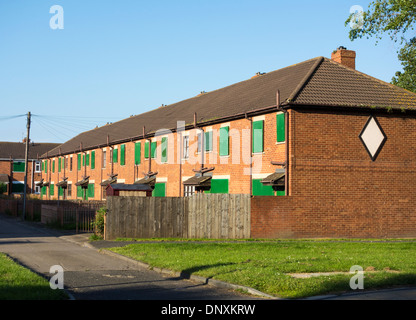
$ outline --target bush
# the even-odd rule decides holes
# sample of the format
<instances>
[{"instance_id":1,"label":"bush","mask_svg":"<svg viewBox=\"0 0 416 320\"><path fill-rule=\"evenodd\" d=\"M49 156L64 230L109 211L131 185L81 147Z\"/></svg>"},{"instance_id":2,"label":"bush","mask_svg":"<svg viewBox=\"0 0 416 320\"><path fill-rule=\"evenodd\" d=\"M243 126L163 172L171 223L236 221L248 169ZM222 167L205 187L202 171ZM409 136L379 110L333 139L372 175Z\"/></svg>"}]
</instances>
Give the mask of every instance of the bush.
<instances>
[{"instance_id":1,"label":"bush","mask_svg":"<svg viewBox=\"0 0 416 320\"><path fill-rule=\"evenodd\" d=\"M0 183L0 194L6 193L7 191L7 185L3 183Z\"/></svg>"},{"instance_id":2,"label":"bush","mask_svg":"<svg viewBox=\"0 0 416 320\"><path fill-rule=\"evenodd\" d=\"M101 238L104 236L104 218L107 211L107 208L105 207L101 207L96 213L95 218L92 222L95 236Z\"/></svg>"}]
</instances>

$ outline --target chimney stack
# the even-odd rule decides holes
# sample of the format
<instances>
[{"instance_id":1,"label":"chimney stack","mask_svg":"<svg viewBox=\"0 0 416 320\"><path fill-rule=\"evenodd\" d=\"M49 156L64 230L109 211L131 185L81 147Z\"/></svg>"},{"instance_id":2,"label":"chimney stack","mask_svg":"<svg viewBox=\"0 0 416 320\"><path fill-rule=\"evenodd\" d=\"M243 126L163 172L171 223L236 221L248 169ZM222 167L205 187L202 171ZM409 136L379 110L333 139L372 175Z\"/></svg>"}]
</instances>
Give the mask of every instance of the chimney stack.
<instances>
[{"instance_id":1,"label":"chimney stack","mask_svg":"<svg viewBox=\"0 0 416 320\"><path fill-rule=\"evenodd\" d=\"M337 50L333 51L331 57L332 60L350 68L355 69L355 64L356 52L351 50L347 50L344 46L340 46Z\"/></svg>"}]
</instances>

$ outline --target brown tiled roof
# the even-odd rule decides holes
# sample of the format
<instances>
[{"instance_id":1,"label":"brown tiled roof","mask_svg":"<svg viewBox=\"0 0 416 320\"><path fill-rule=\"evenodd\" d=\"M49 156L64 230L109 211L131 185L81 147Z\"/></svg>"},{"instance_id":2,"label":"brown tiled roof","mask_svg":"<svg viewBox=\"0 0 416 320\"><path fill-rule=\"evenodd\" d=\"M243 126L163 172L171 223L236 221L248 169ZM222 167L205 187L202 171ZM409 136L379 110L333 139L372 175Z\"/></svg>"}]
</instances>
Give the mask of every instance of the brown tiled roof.
<instances>
[{"instance_id":1,"label":"brown tiled roof","mask_svg":"<svg viewBox=\"0 0 416 320\"><path fill-rule=\"evenodd\" d=\"M150 136L162 129L176 130L177 121L184 121L187 126L191 126L194 121L194 114L197 114L197 121L201 126L229 120L236 117L244 117L244 113L252 113L261 110L265 113L276 108L276 94L279 89L281 106L286 107L293 107L301 105L311 105L349 107L362 107L373 108L377 107L397 109L405 108L410 109L416 109L416 94L410 92L341 65L322 56L244 81L167 106L160 108L82 133L61 145L62 154L71 153L80 151L82 143L83 150L96 148L107 144L107 136L110 144L123 142L142 138L144 125L146 135ZM48 154L53 157L59 154L60 149L56 148Z\"/></svg>"},{"instance_id":2,"label":"brown tiled roof","mask_svg":"<svg viewBox=\"0 0 416 320\"><path fill-rule=\"evenodd\" d=\"M315 71L310 79L299 92L292 104L319 105L349 107L391 108L394 109L416 109L416 94L403 89L344 66L329 59L324 59Z\"/></svg>"},{"instance_id":3,"label":"brown tiled roof","mask_svg":"<svg viewBox=\"0 0 416 320\"><path fill-rule=\"evenodd\" d=\"M21 142L0 142L0 158L5 158L9 159L9 158L22 160L25 159L25 150L26 144ZM29 150L29 159L34 160L41 156L48 151L53 149L59 146L61 144L53 143L30 143Z\"/></svg>"},{"instance_id":4,"label":"brown tiled roof","mask_svg":"<svg viewBox=\"0 0 416 320\"><path fill-rule=\"evenodd\" d=\"M285 172L276 171L276 172L263 179L261 182L262 183L266 185L279 186L284 186L285 184Z\"/></svg>"},{"instance_id":5,"label":"brown tiled roof","mask_svg":"<svg viewBox=\"0 0 416 320\"><path fill-rule=\"evenodd\" d=\"M183 182L184 185L197 186L210 186L211 184L211 182L212 176L194 176Z\"/></svg>"}]
</instances>

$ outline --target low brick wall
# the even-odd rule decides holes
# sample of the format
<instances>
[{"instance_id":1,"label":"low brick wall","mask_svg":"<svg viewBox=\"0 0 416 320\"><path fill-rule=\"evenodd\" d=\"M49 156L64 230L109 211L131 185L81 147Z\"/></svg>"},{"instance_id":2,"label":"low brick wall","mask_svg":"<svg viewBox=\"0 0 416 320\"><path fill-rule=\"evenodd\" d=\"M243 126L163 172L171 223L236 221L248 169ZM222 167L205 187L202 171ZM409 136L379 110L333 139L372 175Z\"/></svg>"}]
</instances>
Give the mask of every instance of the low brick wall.
<instances>
[{"instance_id":1,"label":"low brick wall","mask_svg":"<svg viewBox=\"0 0 416 320\"><path fill-rule=\"evenodd\" d=\"M342 197L328 196L318 197L293 196L285 197L253 197L251 203L251 238L399 238L416 237L416 205L411 199L386 198L382 206L378 199L363 195L359 197L346 195Z\"/></svg>"}]
</instances>

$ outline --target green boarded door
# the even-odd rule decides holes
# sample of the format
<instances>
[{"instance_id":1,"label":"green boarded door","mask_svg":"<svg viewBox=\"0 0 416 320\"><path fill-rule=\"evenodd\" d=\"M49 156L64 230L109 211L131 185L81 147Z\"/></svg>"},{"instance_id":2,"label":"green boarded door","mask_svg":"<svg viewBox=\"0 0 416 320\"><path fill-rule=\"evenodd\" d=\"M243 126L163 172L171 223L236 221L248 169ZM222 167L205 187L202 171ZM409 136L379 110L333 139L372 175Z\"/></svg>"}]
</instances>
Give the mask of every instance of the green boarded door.
<instances>
[{"instance_id":1,"label":"green boarded door","mask_svg":"<svg viewBox=\"0 0 416 320\"><path fill-rule=\"evenodd\" d=\"M211 182L211 188L208 192L207 190L206 193L211 193L216 194L214 193L228 194L229 192L229 180L227 179L212 179Z\"/></svg>"},{"instance_id":2,"label":"green boarded door","mask_svg":"<svg viewBox=\"0 0 416 320\"><path fill-rule=\"evenodd\" d=\"M275 195L275 192L272 186L266 186L260 182L263 179L253 179L252 182L252 188L253 196L275 196L273 195L280 196L285 196L285 192L282 187L282 190L277 190Z\"/></svg>"},{"instance_id":3,"label":"green boarded door","mask_svg":"<svg viewBox=\"0 0 416 320\"><path fill-rule=\"evenodd\" d=\"M166 195L166 183L155 183L155 187L152 193L152 196L155 197L165 197Z\"/></svg>"},{"instance_id":4,"label":"green boarded door","mask_svg":"<svg viewBox=\"0 0 416 320\"><path fill-rule=\"evenodd\" d=\"M252 191L254 196L274 196L274 191L272 186L266 186L261 183L261 179L253 179L252 183L253 189Z\"/></svg>"}]
</instances>

